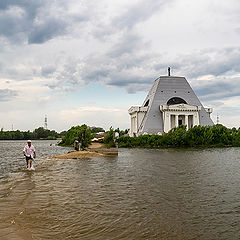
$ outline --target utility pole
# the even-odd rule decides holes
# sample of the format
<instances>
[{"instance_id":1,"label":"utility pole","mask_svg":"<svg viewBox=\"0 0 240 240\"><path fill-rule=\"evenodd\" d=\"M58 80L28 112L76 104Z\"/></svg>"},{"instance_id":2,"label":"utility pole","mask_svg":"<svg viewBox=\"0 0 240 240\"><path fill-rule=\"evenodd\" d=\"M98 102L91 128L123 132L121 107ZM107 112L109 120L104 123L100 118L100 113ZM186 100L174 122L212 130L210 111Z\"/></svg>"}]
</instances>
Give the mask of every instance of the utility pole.
<instances>
[{"instance_id":1,"label":"utility pole","mask_svg":"<svg viewBox=\"0 0 240 240\"><path fill-rule=\"evenodd\" d=\"M47 130L47 115L45 115L44 125L44 129Z\"/></svg>"},{"instance_id":2,"label":"utility pole","mask_svg":"<svg viewBox=\"0 0 240 240\"><path fill-rule=\"evenodd\" d=\"M217 124L219 124L219 116L217 114Z\"/></svg>"}]
</instances>

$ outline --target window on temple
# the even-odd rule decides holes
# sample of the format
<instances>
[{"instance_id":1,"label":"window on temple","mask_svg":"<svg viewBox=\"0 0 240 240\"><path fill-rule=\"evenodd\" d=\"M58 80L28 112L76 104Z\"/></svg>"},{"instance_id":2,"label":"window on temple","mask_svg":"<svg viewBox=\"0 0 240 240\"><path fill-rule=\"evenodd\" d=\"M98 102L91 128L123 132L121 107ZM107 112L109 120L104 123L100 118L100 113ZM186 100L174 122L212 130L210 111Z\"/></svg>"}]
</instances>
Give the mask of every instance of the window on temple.
<instances>
[{"instance_id":1,"label":"window on temple","mask_svg":"<svg viewBox=\"0 0 240 240\"><path fill-rule=\"evenodd\" d=\"M149 101L148 99L144 105L144 107L147 107L149 105Z\"/></svg>"},{"instance_id":2,"label":"window on temple","mask_svg":"<svg viewBox=\"0 0 240 240\"><path fill-rule=\"evenodd\" d=\"M178 97L174 97L170 99L169 99L167 103L167 105L184 104L188 104L187 103L184 99Z\"/></svg>"}]
</instances>

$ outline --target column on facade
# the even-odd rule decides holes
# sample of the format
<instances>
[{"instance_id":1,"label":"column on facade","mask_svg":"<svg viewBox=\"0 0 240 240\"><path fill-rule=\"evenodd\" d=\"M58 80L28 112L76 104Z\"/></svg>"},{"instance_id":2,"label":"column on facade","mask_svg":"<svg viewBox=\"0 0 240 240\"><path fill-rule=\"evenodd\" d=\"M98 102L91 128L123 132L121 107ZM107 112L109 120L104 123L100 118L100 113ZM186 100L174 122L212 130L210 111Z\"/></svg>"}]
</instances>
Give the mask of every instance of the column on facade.
<instances>
[{"instance_id":1,"label":"column on facade","mask_svg":"<svg viewBox=\"0 0 240 240\"><path fill-rule=\"evenodd\" d=\"M174 125L173 121L174 119L173 115L174 116L175 115L170 114L169 121L170 119L170 129L172 129Z\"/></svg>"},{"instance_id":2,"label":"column on facade","mask_svg":"<svg viewBox=\"0 0 240 240\"><path fill-rule=\"evenodd\" d=\"M133 119L131 114L131 135L133 131Z\"/></svg>"},{"instance_id":3,"label":"column on facade","mask_svg":"<svg viewBox=\"0 0 240 240\"><path fill-rule=\"evenodd\" d=\"M165 110L164 115L164 132L167 133L169 128L168 123L168 114Z\"/></svg>"},{"instance_id":4,"label":"column on facade","mask_svg":"<svg viewBox=\"0 0 240 240\"><path fill-rule=\"evenodd\" d=\"M188 122L188 115L185 115L185 123L187 130L189 129Z\"/></svg>"},{"instance_id":5,"label":"column on facade","mask_svg":"<svg viewBox=\"0 0 240 240\"><path fill-rule=\"evenodd\" d=\"M132 133L134 133L134 116L132 116Z\"/></svg>"},{"instance_id":6,"label":"column on facade","mask_svg":"<svg viewBox=\"0 0 240 240\"><path fill-rule=\"evenodd\" d=\"M199 113L197 112L196 111L193 115L193 126L199 125Z\"/></svg>"},{"instance_id":7,"label":"column on facade","mask_svg":"<svg viewBox=\"0 0 240 240\"><path fill-rule=\"evenodd\" d=\"M196 114L194 112L193 117L193 128L196 124L197 126L196 121Z\"/></svg>"},{"instance_id":8,"label":"column on facade","mask_svg":"<svg viewBox=\"0 0 240 240\"><path fill-rule=\"evenodd\" d=\"M168 131L172 130L171 129L171 114L169 112L168 117Z\"/></svg>"},{"instance_id":9,"label":"column on facade","mask_svg":"<svg viewBox=\"0 0 240 240\"><path fill-rule=\"evenodd\" d=\"M133 133L136 133L136 116L134 116L133 119Z\"/></svg>"},{"instance_id":10,"label":"column on facade","mask_svg":"<svg viewBox=\"0 0 240 240\"><path fill-rule=\"evenodd\" d=\"M175 127L178 127L178 115L175 115Z\"/></svg>"},{"instance_id":11,"label":"column on facade","mask_svg":"<svg viewBox=\"0 0 240 240\"><path fill-rule=\"evenodd\" d=\"M139 127L138 120L138 111L136 114L136 134L138 131L138 125Z\"/></svg>"}]
</instances>

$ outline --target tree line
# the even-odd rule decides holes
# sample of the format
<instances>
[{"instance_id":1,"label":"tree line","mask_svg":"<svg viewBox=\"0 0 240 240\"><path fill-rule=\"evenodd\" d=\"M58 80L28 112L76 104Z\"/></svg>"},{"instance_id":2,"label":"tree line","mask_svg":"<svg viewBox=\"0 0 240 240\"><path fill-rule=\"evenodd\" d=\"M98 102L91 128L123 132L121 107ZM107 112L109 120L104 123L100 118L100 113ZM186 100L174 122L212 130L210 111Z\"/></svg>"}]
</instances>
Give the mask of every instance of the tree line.
<instances>
[{"instance_id":1,"label":"tree line","mask_svg":"<svg viewBox=\"0 0 240 240\"><path fill-rule=\"evenodd\" d=\"M159 135L142 135L138 137L121 136L118 140L118 146L131 148L138 147L156 148L165 147L211 147L240 146L240 129L234 128L230 129L220 124L212 126L196 126L188 130L187 131L186 126L182 125L177 128L171 129L167 134Z\"/></svg>"},{"instance_id":2,"label":"tree line","mask_svg":"<svg viewBox=\"0 0 240 240\"><path fill-rule=\"evenodd\" d=\"M18 130L14 131L3 131L3 129L1 129L0 134L0 140L21 140L36 139L34 140L41 139L55 139L60 137L62 133L58 133L54 130L50 130L42 128L44 127L40 127L38 128L31 132L32 131L22 131Z\"/></svg>"},{"instance_id":3,"label":"tree line","mask_svg":"<svg viewBox=\"0 0 240 240\"><path fill-rule=\"evenodd\" d=\"M61 138L67 135L66 139L65 137L66 143L70 145L76 140L76 136L72 133L76 130L79 134L79 131L77 130L79 126L75 127L73 127L67 131L63 131L59 133L54 130L49 130L42 127L37 128L33 131L22 131L18 130L12 131L4 131L2 128L0 131L0 140L22 140L35 139L33 140L41 139L54 140L58 138ZM88 126L84 124L84 128L87 128L90 133L106 132L103 128L99 127L88 127ZM73 139L71 139L73 135L74 135ZM67 138L71 138L67 140L66 141Z\"/></svg>"}]
</instances>

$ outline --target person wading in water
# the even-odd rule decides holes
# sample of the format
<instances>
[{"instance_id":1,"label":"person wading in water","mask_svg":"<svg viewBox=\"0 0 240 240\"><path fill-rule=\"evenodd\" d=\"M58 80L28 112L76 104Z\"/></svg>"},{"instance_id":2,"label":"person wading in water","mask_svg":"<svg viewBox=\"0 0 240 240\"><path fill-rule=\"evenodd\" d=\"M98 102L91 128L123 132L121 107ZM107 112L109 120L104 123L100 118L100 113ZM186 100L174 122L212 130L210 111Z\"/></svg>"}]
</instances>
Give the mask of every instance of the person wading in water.
<instances>
[{"instance_id":1,"label":"person wading in water","mask_svg":"<svg viewBox=\"0 0 240 240\"><path fill-rule=\"evenodd\" d=\"M31 144L31 140L29 140L28 139L27 144L24 148L23 153L26 158L27 167L28 169L28 162L30 166L29 169L32 167L32 163L33 157L36 158L36 154L34 146Z\"/></svg>"}]
</instances>

